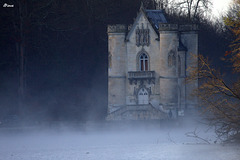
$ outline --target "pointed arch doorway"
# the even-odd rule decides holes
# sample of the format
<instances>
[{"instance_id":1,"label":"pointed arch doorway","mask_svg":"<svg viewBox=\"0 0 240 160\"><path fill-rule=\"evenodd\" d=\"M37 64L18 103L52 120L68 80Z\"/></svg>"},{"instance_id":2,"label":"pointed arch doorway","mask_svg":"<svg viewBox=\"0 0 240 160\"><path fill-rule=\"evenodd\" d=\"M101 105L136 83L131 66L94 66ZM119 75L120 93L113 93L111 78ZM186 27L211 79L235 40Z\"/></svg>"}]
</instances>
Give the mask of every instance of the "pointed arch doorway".
<instances>
[{"instance_id":1,"label":"pointed arch doorway","mask_svg":"<svg viewBox=\"0 0 240 160\"><path fill-rule=\"evenodd\" d=\"M138 93L138 104L149 104L149 95L148 91L144 88L141 88Z\"/></svg>"}]
</instances>

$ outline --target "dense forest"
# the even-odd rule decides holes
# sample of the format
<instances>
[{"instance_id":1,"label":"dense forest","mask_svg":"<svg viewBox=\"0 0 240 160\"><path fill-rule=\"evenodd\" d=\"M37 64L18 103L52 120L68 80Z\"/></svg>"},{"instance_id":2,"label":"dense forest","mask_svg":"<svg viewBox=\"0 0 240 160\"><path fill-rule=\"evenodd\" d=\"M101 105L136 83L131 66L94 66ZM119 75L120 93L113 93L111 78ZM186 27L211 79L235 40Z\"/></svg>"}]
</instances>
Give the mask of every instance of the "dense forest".
<instances>
[{"instance_id":1,"label":"dense forest","mask_svg":"<svg viewBox=\"0 0 240 160\"><path fill-rule=\"evenodd\" d=\"M35 122L35 121L88 120L103 120L107 112L107 66L108 62L107 29L107 24L131 24L139 11L141 0L70 0L66 1L60 0L20 0L16 1L12 0L7 0L4 2L14 7L3 7L0 11L0 102L0 121L12 116L17 116L20 120ZM225 52L229 49L228 46L231 41L231 37L227 30L222 23L217 21L213 22L197 13L194 23L199 23L199 53L207 56L212 60L214 65L220 65L222 62L220 58L224 56ZM178 14L172 7L171 12L166 12L167 20L172 23L193 23L192 19L186 16ZM151 0L145 0L144 3L145 8L154 9L157 4ZM224 66L222 70L229 71Z\"/></svg>"}]
</instances>

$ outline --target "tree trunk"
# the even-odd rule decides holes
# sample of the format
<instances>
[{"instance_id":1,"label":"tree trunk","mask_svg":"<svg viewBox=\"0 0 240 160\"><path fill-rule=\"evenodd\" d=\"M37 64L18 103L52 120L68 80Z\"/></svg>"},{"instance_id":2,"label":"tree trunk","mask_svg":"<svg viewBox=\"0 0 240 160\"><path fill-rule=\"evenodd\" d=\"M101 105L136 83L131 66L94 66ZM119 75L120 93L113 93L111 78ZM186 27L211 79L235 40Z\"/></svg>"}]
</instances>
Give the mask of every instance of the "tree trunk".
<instances>
[{"instance_id":1,"label":"tree trunk","mask_svg":"<svg viewBox=\"0 0 240 160\"><path fill-rule=\"evenodd\" d=\"M19 42L15 42L19 44L16 45L16 51L19 56L19 92L18 90L19 98L19 112L20 116L24 116L25 101L25 97L26 91L25 92L26 84L26 70L25 65L26 65L25 61L26 51L26 28L25 23L27 14L27 10L26 8L27 6L26 1L22 0L24 1L20 1L18 5L19 7L19 13L18 11L19 17L19 24L18 28Z\"/></svg>"}]
</instances>

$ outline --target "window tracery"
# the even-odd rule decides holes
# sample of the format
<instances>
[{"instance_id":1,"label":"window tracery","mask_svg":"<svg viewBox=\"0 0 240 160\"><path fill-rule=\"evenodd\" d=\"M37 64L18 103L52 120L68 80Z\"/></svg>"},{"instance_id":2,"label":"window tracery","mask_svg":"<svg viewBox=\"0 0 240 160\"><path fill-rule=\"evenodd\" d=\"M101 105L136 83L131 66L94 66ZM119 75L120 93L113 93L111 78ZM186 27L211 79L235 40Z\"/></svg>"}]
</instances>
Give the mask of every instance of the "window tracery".
<instances>
[{"instance_id":1,"label":"window tracery","mask_svg":"<svg viewBox=\"0 0 240 160\"><path fill-rule=\"evenodd\" d=\"M109 68L112 68L112 54L110 52L108 55L108 64Z\"/></svg>"},{"instance_id":2,"label":"window tracery","mask_svg":"<svg viewBox=\"0 0 240 160\"><path fill-rule=\"evenodd\" d=\"M182 71L181 66L181 59L179 55L178 57L178 76L181 76L181 69Z\"/></svg>"},{"instance_id":3,"label":"window tracery","mask_svg":"<svg viewBox=\"0 0 240 160\"><path fill-rule=\"evenodd\" d=\"M176 66L176 57L174 52L170 52L168 55L168 65L169 67Z\"/></svg>"},{"instance_id":4,"label":"window tracery","mask_svg":"<svg viewBox=\"0 0 240 160\"><path fill-rule=\"evenodd\" d=\"M149 69L149 60L148 56L144 53L142 53L139 57L139 67L140 71L148 71Z\"/></svg>"},{"instance_id":5,"label":"window tracery","mask_svg":"<svg viewBox=\"0 0 240 160\"><path fill-rule=\"evenodd\" d=\"M136 32L136 45L139 46L149 46L150 42L150 40L149 31L148 26L145 30L143 25L142 23L142 28L137 27Z\"/></svg>"}]
</instances>

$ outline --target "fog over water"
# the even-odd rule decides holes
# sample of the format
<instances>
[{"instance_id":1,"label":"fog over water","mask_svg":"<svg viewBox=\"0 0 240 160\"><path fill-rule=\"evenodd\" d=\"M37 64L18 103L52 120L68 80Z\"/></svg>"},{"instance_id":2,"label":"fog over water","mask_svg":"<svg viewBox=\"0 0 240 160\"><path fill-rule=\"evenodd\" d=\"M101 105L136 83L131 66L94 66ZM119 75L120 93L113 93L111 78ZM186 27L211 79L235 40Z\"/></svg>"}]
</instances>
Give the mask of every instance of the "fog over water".
<instances>
[{"instance_id":1,"label":"fog over water","mask_svg":"<svg viewBox=\"0 0 240 160\"><path fill-rule=\"evenodd\" d=\"M216 141L216 137L212 130L207 128L200 124L194 123L179 123L175 122L169 123L150 122L150 123L145 122L141 124L140 122L106 123L90 123L82 125L77 125L69 127L69 125L57 125L48 127L0 128L0 160L85 160L168 160L222 160L238 160L240 156L240 147L232 144L223 145ZM188 136L195 130L200 139Z\"/></svg>"}]
</instances>

